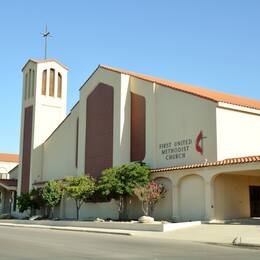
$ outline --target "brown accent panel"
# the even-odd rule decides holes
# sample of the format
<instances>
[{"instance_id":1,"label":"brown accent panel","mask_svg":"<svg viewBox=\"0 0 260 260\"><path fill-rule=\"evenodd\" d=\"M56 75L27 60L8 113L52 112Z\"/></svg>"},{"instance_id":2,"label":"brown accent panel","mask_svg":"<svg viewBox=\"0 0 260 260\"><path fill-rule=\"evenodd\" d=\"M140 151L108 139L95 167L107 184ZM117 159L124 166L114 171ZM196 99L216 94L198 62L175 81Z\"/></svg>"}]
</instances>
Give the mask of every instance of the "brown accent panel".
<instances>
[{"instance_id":1,"label":"brown accent panel","mask_svg":"<svg viewBox=\"0 0 260 260\"><path fill-rule=\"evenodd\" d=\"M86 132L85 157L85 173L91 175L96 178L100 177L101 173L104 169L112 167L113 163L113 133L114 91L113 87L100 83L94 90L87 98L86 109Z\"/></svg>"},{"instance_id":2,"label":"brown accent panel","mask_svg":"<svg viewBox=\"0 0 260 260\"><path fill-rule=\"evenodd\" d=\"M145 99L144 97L133 93L131 93L131 161L141 161L143 160L145 156L146 136L146 110L145 105L146 107Z\"/></svg>"},{"instance_id":3,"label":"brown accent panel","mask_svg":"<svg viewBox=\"0 0 260 260\"><path fill-rule=\"evenodd\" d=\"M21 191L22 193L27 192L29 191L30 173L30 169L31 151L32 131L33 110L33 106L31 106L26 108L25 107L24 118L23 140L23 147L22 166L22 176Z\"/></svg>"},{"instance_id":4,"label":"brown accent panel","mask_svg":"<svg viewBox=\"0 0 260 260\"><path fill-rule=\"evenodd\" d=\"M77 169L78 165L78 139L79 125L79 118L77 118L76 125L76 146L75 150L76 148L75 155L75 166Z\"/></svg>"}]
</instances>

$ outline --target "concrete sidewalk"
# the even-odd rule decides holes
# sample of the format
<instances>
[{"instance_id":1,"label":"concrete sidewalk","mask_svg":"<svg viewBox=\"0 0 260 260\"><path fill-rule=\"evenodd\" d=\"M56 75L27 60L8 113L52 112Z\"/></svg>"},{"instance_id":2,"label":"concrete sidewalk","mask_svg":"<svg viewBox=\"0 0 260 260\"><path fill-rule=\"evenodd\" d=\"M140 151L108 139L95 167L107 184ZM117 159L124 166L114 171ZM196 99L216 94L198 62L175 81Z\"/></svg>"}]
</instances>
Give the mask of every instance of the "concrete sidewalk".
<instances>
[{"instance_id":1,"label":"concrete sidewalk","mask_svg":"<svg viewBox=\"0 0 260 260\"><path fill-rule=\"evenodd\" d=\"M221 244L232 245L232 242L235 242L236 245L241 245L256 246L260 248L260 225L244 225L222 224L200 224L202 225L182 229L168 232L161 234L156 234L156 237L158 238L182 240L197 242L217 244ZM137 233L134 235L143 236L154 236L155 234L141 233Z\"/></svg>"}]
</instances>

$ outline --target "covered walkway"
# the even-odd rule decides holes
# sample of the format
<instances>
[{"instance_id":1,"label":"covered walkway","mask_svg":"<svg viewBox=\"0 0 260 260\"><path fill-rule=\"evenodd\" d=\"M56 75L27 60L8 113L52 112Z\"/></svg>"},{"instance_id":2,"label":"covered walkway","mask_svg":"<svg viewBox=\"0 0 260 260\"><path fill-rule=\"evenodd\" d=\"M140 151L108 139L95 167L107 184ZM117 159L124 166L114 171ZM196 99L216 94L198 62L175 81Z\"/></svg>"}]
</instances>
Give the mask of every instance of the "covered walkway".
<instances>
[{"instance_id":1,"label":"covered walkway","mask_svg":"<svg viewBox=\"0 0 260 260\"><path fill-rule=\"evenodd\" d=\"M13 179L0 179L0 214L7 214L11 215L12 211L15 209L16 205L16 196L17 184L17 180Z\"/></svg>"},{"instance_id":2,"label":"covered walkway","mask_svg":"<svg viewBox=\"0 0 260 260\"><path fill-rule=\"evenodd\" d=\"M228 159L215 162L208 162L200 164L188 165L169 168L157 169L152 170L153 178L166 178L171 180L172 185L172 189L168 190L172 193L172 205L168 205L172 210L172 220L177 221L208 220L225 220L239 218L260 217L260 156L251 156L247 157Z\"/></svg>"}]
</instances>

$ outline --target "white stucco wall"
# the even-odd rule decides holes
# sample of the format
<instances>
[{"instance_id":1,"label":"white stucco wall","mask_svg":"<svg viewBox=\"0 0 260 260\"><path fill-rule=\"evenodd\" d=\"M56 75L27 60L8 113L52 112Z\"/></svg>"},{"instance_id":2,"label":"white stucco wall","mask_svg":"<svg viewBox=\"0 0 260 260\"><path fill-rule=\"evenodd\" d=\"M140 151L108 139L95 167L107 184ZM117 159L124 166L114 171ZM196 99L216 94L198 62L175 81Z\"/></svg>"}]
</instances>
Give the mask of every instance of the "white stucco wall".
<instances>
[{"instance_id":1,"label":"white stucco wall","mask_svg":"<svg viewBox=\"0 0 260 260\"><path fill-rule=\"evenodd\" d=\"M36 93L35 100L35 105L34 118L35 116L34 125L34 129L33 148L35 148L39 145L43 143L62 121L66 117L67 94L67 70L55 62L37 63ZM55 90L54 97L49 96L50 73L50 69L55 69ZM42 74L44 70L47 70L46 91L46 95L42 95ZM58 85L58 73L62 74L62 98L57 97ZM48 123L46 125L46 120L43 120L43 118L48 119ZM37 129L37 131L34 130Z\"/></svg>"},{"instance_id":2,"label":"white stucco wall","mask_svg":"<svg viewBox=\"0 0 260 260\"><path fill-rule=\"evenodd\" d=\"M158 87L157 92L157 152L157 157L158 167L162 167L174 165L190 164L208 161L215 161L217 156L216 151L216 122L215 113L216 103L192 95L177 91L164 87ZM160 144L164 144L171 143L171 148L176 149L181 149L185 148L186 144L182 145L178 145L178 142L183 140L190 140L191 144L187 146L188 150L185 152L185 158L179 159L167 160L165 155L161 155L163 149L159 149ZM207 138L203 140L203 155L196 151L195 146L196 138L201 131L203 131L203 135Z\"/></svg>"},{"instance_id":3,"label":"white stucco wall","mask_svg":"<svg viewBox=\"0 0 260 260\"><path fill-rule=\"evenodd\" d=\"M114 219L118 219L118 206L116 202L112 200L111 202L95 203L84 203L81 208L79 214L79 218L83 220L93 220L97 218L108 219L106 218ZM76 217L76 208L75 203L72 199L65 198L61 207L60 213L64 219L75 219Z\"/></svg>"},{"instance_id":4,"label":"white stucco wall","mask_svg":"<svg viewBox=\"0 0 260 260\"><path fill-rule=\"evenodd\" d=\"M16 167L15 167L11 170L10 170L9 174L10 174L9 178L10 176L10 179L18 179L19 165Z\"/></svg>"},{"instance_id":5,"label":"white stucco wall","mask_svg":"<svg viewBox=\"0 0 260 260\"><path fill-rule=\"evenodd\" d=\"M32 149L31 156L31 166L30 183L32 184L36 182L38 182L42 180L43 161L43 148L44 144L40 145L34 149Z\"/></svg>"},{"instance_id":6,"label":"white stucco wall","mask_svg":"<svg viewBox=\"0 0 260 260\"><path fill-rule=\"evenodd\" d=\"M181 221L202 220L204 220L205 214L205 190L204 179L200 176L193 174L195 175L191 175L183 177L180 181L179 188L179 216Z\"/></svg>"},{"instance_id":7,"label":"white stucco wall","mask_svg":"<svg viewBox=\"0 0 260 260\"><path fill-rule=\"evenodd\" d=\"M217 109L217 148L218 160L221 160L227 158L244 157L242 156L259 155L260 153L260 139L259 135L260 131L260 111L254 113L232 110L227 108L219 107Z\"/></svg>"},{"instance_id":8,"label":"white stucco wall","mask_svg":"<svg viewBox=\"0 0 260 260\"><path fill-rule=\"evenodd\" d=\"M78 114L78 106L76 106L71 112L66 119L57 129L43 145L43 170L42 179L43 181L51 179L61 179L67 176L77 176L77 170L75 161L76 155L76 129Z\"/></svg>"},{"instance_id":9,"label":"white stucco wall","mask_svg":"<svg viewBox=\"0 0 260 260\"><path fill-rule=\"evenodd\" d=\"M146 155L144 161L152 168L198 163L208 161L214 161L217 159L216 140L216 103L193 95L171 89L163 86L139 79L131 78L131 91L137 94L144 96L146 101ZM195 141L200 131L203 131L203 136L207 137L203 141L203 156L195 150ZM174 158L178 154L185 154L184 158ZM185 140L181 145L176 142ZM174 152L178 149L185 152Z\"/></svg>"}]
</instances>

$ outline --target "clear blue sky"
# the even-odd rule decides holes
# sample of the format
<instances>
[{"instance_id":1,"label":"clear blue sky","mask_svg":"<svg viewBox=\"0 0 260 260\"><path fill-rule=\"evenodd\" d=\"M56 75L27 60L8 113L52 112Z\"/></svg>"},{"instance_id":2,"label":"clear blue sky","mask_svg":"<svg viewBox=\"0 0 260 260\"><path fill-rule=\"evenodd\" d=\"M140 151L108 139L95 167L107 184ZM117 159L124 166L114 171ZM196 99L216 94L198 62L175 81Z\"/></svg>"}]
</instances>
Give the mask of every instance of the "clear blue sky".
<instances>
[{"instance_id":1,"label":"clear blue sky","mask_svg":"<svg viewBox=\"0 0 260 260\"><path fill-rule=\"evenodd\" d=\"M0 87L1 91L0 114L1 125L0 130L0 152L16 153L19 149L22 77L21 68L29 58L43 59L44 41L40 34L47 23L50 31L53 35L49 42L49 57L57 59L69 67L68 111L78 99L78 90L87 77L91 74L98 64L104 64L158 77L196 85L239 95L260 99L260 0L254 0L120 0L106 0L44 1L10 0L1 2L0 11Z\"/></svg>"}]
</instances>

